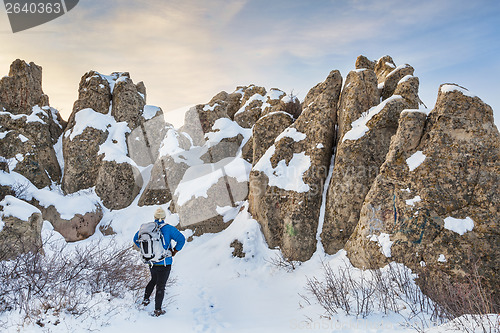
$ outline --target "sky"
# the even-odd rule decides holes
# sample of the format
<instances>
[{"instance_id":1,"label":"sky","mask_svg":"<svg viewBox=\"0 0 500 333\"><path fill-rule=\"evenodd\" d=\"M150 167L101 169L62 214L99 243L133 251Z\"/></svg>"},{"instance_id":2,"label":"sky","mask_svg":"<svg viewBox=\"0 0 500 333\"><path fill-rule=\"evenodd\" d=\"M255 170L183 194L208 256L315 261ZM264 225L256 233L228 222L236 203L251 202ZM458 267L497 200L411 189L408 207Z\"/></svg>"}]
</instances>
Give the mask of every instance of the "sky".
<instances>
[{"instance_id":1,"label":"sky","mask_svg":"<svg viewBox=\"0 0 500 333\"><path fill-rule=\"evenodd\" d=\"M0 76L7 75L11 62L18 58L41 65L43 69L43 90L49 96L51 105L59 110L64 118L68 118L77 95L80 78L91 69L106 74L116 71L128 71L134 82L143 81L147 88L147 103L161 107L166 112L194 104L206 103L221 90L230 92L240 85L255 84L291 92L303 99L311 87L325 79L331 70L339 69L344 77L353 69L356 57L362 54L374 60L389 54L398 66L407 63L413 66L420 81L420 97L429 109L434 106L440 83L456 83L470 90L493 108L498 126L500 118L500 93L497 78L500 73L500 2L496 0L403 0L309 0L180 0L142 1L120 0L80 0L79 4L66 14L50 22L22 32L12 33L5 9L0 5Z\"/></svg>"}]
</instances>

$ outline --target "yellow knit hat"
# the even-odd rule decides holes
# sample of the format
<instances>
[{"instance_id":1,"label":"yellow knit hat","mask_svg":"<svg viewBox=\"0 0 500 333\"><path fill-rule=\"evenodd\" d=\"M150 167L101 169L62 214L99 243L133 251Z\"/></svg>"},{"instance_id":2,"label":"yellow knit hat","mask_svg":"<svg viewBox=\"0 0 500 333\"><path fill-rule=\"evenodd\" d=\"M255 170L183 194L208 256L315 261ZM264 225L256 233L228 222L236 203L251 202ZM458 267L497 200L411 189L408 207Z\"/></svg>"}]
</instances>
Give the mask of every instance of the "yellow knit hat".
<instances>
[{"instance_id":1,"label":"yellow knit hat","mask_svg":"<svg viewBox=\"0 0 500 333\"><path fill-rule=\"evenodd\" d=\"M154 218L160 220L164 220L166 216L166 214L164 210L160 207L158 208L157 209L154 214Z\"/></svg>"}]
</instances>

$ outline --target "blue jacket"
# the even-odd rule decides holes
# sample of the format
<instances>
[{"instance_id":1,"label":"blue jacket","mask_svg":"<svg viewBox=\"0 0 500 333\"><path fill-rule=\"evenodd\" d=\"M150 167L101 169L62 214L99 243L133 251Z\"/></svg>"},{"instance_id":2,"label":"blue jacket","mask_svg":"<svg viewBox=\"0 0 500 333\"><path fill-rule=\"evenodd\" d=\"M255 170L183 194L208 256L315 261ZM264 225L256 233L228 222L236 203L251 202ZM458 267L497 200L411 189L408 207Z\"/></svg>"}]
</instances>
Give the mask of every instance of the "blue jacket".
<instances>
[{"instance_id":1,"label":"blue jacket","mask_svg":"<svg viewBox=\"0 0 500 333\"><path fill-rule=\"evenodd\" d=\"M175 227L168 224L164 224L161 228L162 233L165 241L164 248L167 249L171 248L171 242L173 239L176 243L174 249L179 252L183 247L185 243L185 238L183 234L178 231ZM156 265L160 265L162 266L167 265L171 265L173 261L172 257L168 257L163 260L153 264ZM137 247L140 247L138 240L138 233L137 231L133 239L134 242ZM154 220L157 224L161 225L159 220Z\"/></svg>"}]
</instances>

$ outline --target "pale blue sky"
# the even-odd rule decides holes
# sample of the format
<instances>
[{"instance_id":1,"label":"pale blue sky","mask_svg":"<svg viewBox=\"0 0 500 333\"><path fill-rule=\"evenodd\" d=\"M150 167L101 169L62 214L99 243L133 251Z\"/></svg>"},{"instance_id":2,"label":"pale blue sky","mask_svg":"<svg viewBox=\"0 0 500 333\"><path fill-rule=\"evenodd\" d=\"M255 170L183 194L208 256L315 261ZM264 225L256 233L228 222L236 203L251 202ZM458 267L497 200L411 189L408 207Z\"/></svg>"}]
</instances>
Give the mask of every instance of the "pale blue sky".
<instances>
[{"instance_id":1,"label":"pale blue sky","mask_svg":"<svg viewBox=\"0 0 500 333\"><path fill-rule=\"evenodd\" d=\"M0 75L7 74L10 63L17 58L35 62L44 68L44 91L49 95L51 104L67 118L77 95L77 87L82 75L92 69L107 74L113 71L129 71L134 81L144 81L148 91L148 104L158 105L166 111L191 104L204 103L221 90L231 91L238 85L256 84L294 92L302 99L310 88L325 78L332 69L339 69L344 77L353 68L356 57L362 53L373 60L387 54L391 55L397 64L410 63L415 69L415 75L420 78L420 95L428 107L433 107L440 83L452 82L462 85L491 105L495 112L498 125L500 117L500 91L497 79L500 73L500 1L420 0L354 1L298 0L277 1L267 0L134 1L128 0L81 0L77 7L62 17L33 29L12 35L5 11L0 12Z\"/></svg>"}]
</instances>

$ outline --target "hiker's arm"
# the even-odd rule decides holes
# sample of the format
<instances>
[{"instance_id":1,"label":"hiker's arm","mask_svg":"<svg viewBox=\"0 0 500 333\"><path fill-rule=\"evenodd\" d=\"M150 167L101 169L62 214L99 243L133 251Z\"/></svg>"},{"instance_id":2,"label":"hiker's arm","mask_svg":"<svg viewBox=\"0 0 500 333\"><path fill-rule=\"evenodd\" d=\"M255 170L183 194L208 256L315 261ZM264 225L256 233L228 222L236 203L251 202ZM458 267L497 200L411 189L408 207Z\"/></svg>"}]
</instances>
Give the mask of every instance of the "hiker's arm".
<instances>
[{"instance_id":1,"label":"hiker's arm","mask_svg":"<svg viewBox=\"0 0 500 333\"><path fill-rule=\"evenodd\" d=\"M176 252L181 250L183 247L185 243L185 238L183 234L174 227L173 229L172 238L176 243L176 247L175 245L174 249Z\"/></svg>"}]
</instances>

